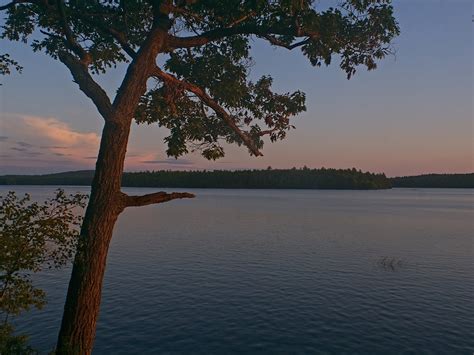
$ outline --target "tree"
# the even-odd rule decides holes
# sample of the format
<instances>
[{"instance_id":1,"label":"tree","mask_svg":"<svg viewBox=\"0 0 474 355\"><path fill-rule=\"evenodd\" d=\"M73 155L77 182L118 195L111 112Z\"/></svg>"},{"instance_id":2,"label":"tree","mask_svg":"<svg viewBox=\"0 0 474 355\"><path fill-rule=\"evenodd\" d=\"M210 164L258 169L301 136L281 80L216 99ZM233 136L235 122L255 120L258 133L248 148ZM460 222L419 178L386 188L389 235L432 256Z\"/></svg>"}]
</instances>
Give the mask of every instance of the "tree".
<instances>
[{"instance_id":1,"label":"tree","mask_svg":"<svg viewBox=\"0 0 474 355\"><path fill-rule=\"evenodd\" d=\"M68 195L62 190L57 190L55 197L48 200L43 203L31 202L29 194L19 199L14 192L10 192L5 196L0 196L0 347L0 354L14 353L23 354L34 352L26 345L24 336L13 336L13 326L8 322L11 318L32 307L41 308L45 303L45 294L43 290L34 286L31 277L31 273L36 273L45 268L59 268L65 265L72 257L77 245L79 233L78 228L81 224L82 218L78 210L85 207L86 196L81 194Z\"/></svg>"},{"instance_id":2,"label":"tree","mask_svg":"<svg viewBox=\"0 0 474 355\"><path fill-rule=\"evenodd\" d=\"M290 118L305 110L305 95L301 92L278 94L271 91L272 77L265 76L253 82L248 79L251 62L250 49L254 38L288 50L300 49L314 66L329 65L335 55L340 57L340 66L351 78L360 64L374 70L377 61L390 53L390 42L399 32L390 0L345 0L337 7L319 10L317 1L307 0L17 0L13 0L0 7L6 13L2 38L30 43L34 51L43 51L66 66L82 92L90 98L105 122L89 201L81 231L81 241L75 258L56 352L89 354L92 350L108 248L117 217L128 206L141 206L194 196L187 193L158 193L141 196L129 196L120 191L121 179L132 120L142 123L156 123L169 129L170 135L165 139L170 156L176 157L198 148L207 159L216 159L225 155L220 141L245 145L252 155L260 156L264 137L268 136L272 142L284 138L291 127ZM112 102L98 81L98 76L123 62L128 62L126 73Z\"/></svg>"}]
</instances>

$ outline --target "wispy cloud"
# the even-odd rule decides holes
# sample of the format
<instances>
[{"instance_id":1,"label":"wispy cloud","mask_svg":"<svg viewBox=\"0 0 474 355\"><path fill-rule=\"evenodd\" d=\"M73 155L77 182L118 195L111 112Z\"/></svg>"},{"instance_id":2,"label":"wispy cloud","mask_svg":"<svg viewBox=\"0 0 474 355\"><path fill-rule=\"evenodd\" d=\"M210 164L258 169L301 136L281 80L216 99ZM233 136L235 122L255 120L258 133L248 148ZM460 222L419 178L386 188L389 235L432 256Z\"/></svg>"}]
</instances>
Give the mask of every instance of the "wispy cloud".
<instances>
[{"instance_id":1,"label":"wispy cloud","mask_svg":"<svg viewBox=\"0 0 474 355\"><path fill-rule=\"evenodd\" d=\"M70 125L56 118L15 114L5 114L0 127L1 131L4 135L0 136L0 150L2 154L0 158L0 167L3 172L44 172L83 169L93 169L98 152L101 137L95 132L85 132L74 128ZM135 149L131 147L125 161L125 168L129 170L140 170L147 169L151 165L156 169L174 167L178 169L193 165L190 160L182 159L163 159L154 152Z\"/></svg>"},{"instance_id":2,"label":"wispy cloud","mask_svg":"<svg viewBox=\"0 0 474 355\"><path fill-rule=\"evenodd\" d=\"M15 151L24 152L28 151L28 149L27 148L15 147L10 147L10 149Z\"/></svg>"},{"instance_id":3,"label":"wispy cloud","mask_svg":"<svg viewBox=\"0 0 474 355\"><path fill-rule=\"evenodd\" d=\"M20 167L42 168L57 167L61 166L67 169L91 167L91 162L82 157L96 154L99 144L99 135L94 132L83 132L76 130L66 123L61 121L57 118L14 114L5 114L1 128L7 134L5 139L0 139L0 150L12 152L1 157L1 165L5 167ZM43 157L38 160L38 156Z\"/></svg>"},{"instance_id":4,"label":"wispy cloud","mask_svg":"<svg viewBox=\"0 0 474 355\"><path fill-rule=\"evenodd\" d=\"M33 145L29 143L21 141L17 141L19 142L16 142L16 144L22 147L24 147L28 148L33 147Z\"/></svg>"},{"instance_id":5,"label":"wispy cloud","mask_svg":"<svg viewBox=\"0 0 474 355\"><path fill-rule=\"evenodd\" d=\"M72 159L82 161L81 157L85 155L80 152L89 151L97 151L99 145L100 139L97 133L93 132L84 132L76 131L67 124L55 118L46 118L31 116L27 116L22 118L26 127L33 130L38 133L41 139L46 140L49 144L47 149L55 153L64 153L63 150L73 148Z\"/></svg>"},{"instance_id":6,"label":"wispy cloud","mask_svg":"<svg viewBox=\"0 0 474 355\"><path fill-rule=\"evenodd\" d=\"M39 146L40 149L68 149L68 147L66 146Z\"/></svg>"}]
</instances>

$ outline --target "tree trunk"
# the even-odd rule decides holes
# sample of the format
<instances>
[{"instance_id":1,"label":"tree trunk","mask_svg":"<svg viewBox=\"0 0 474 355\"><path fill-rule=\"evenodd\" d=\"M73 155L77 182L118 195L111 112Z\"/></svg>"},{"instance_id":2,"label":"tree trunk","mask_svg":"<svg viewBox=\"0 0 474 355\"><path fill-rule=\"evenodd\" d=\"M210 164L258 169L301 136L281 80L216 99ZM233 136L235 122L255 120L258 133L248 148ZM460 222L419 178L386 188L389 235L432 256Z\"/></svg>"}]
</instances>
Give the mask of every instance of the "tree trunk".
<instances>
[{"instance_id":1,"label":"tree trunk","mask_svg":"<svg viewBox=\"0 0 474 355\"><path fill-rule=\"evenodd\" d=\"M153 27L129 66L112 105L111 105L105 92L92 80L85 66L65 54L61 59L68 67L83 92L92 99L105 121L89 202L81 230L81 235L75 258L58 339L56 354L91 354L93 346L100 304L102 285L108 250L116 220L125 207L124 195L120 190L126 152L132 118L141 97L145 92L147 81L156 65L156 58L162 47L170 24L168 16L159 13L158 6ZM130 204L134 205L136 199L132 198Z\"/></svg>"},{"instance_id":2,"label":"tree trunk","mask_svg":"<svg viewBox=\"0 0 474 355\"><path fill-rule=\"evenodd\" d=\"M56 351L57 354L91 354L93 346L101 298L102 283L105 270L107 254L115 223L124 207L121 198L120 187L131 121L130 119L115 119L106 121L102 134L101 144L91 191L91 195L82 226L80 240L75 258L67 295Z\"/></svg>"}]
</instances>

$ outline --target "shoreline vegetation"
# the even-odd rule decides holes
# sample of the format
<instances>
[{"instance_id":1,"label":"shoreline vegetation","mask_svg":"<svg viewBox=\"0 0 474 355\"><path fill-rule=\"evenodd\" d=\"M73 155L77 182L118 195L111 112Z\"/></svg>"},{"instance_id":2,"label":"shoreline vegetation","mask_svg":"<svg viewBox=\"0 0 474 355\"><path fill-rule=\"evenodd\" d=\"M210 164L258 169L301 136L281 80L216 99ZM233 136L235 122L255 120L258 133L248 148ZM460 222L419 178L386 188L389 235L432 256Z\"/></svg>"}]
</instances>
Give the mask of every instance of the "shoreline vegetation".
<instances>
[{"instance_id":1,"label":"shoreline vegetation","mask_svg":"<svg viewBox=\"0 0 474 355\"><path fill-rule=\"evenodd\" d=\"M350 169L311 169L306 167L287 169L274 169L270 167L263 170L212 170L176 171L168 170L123 173L122 186L127 187L193 188L228 188L237 189L241 188L254 189L358 189L362 190L387 189L394 187L419 188L474 188L474 173L462 174L428 174L416 176L408 176L388 178L382 173L363 172L354 168ZM76 185L91 186L94 170L83 170L39 175L6 175L0 176L0 185Z\"/></svg>"}]
</instances>

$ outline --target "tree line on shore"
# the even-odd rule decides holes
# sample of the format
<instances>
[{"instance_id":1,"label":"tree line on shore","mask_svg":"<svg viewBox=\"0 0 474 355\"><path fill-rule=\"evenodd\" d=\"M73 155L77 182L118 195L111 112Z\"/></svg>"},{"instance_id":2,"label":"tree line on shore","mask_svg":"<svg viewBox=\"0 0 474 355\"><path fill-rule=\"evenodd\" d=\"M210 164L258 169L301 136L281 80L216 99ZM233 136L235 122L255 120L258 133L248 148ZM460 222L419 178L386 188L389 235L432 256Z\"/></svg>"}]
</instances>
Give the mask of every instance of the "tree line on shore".
<instances>
[{"instance_id":1,"label":"tree line on shore","mask_svg":"<svg viewBox=\"0 0 474 355\"><path fill-rule=\"evenodd\" d=\"M329 169L325 168L317 169L304 168L281 169L274 169L270 168L263 170L205 170L183 171L164 170L156 171L130 172L124 173L121 186L130 187L209 188L302 189L387 189L393 187L422 188L474 188L474 173L462 174L432 174L387 178L385 174L365 172L355 169ZM86 170L42 175L10 175L0 176L0 185L81 185L90 186L93 176L93 170Z\"/></svg>"},{"instance_id":2,"label":"tree line on shore","mask_svg":"<svg viewBox=\"0 0 474 355\"><path fill-rule=\"evenodd\" d=\"M431 188L474 188L474 173L468 173L464 174L427 174L415 176L407 176L391 178L392 185L395 187L418 188L416 187Z\"/></svg>"},{"instance_id":3,"label":"tree line on shore","mask_svg":"<svg viewBox=\"0 0 474 355\"><path fill-rule=\"evenodd\" d=\"M391 182L385 175L361 171L354 168L350 169L311 169L306 167L287 169L273 169L269 167L263 170L215 170L175 171L167 170L155 171L133 172L123 173L122 186L133 187L207 188L261 188L284 189L384 189L391 188ZM54 174L40 175L9 175L0 177L0 184L9 185L90 185L93 177L93 171L77 171Z\"/></svg>"},{"instance_id":4,"label":"tree line on shore","mask_svg":"<svg viewBox=\"0 0 474 355\"><path fill-rule=\"evenodd\" d=\"M244 170L228 171L224 170L204 171L165 171L128 173L123 176L123 186L169 187L198 188L240 188L263 189L267 188L278 189L384 189L392 187L384 174L376 174L353 169L310 169L305 167L300 169L272 169L270 167L265 170Z\"/></svg>"}]
</instances>

